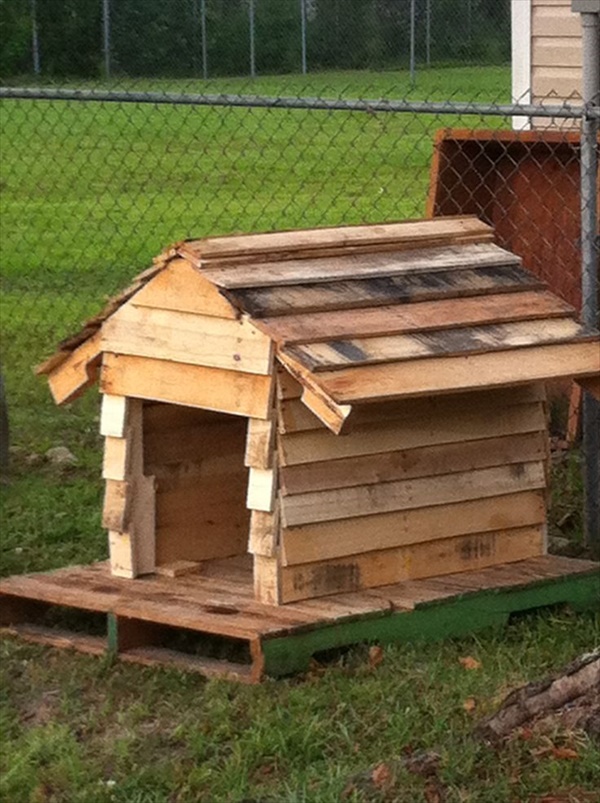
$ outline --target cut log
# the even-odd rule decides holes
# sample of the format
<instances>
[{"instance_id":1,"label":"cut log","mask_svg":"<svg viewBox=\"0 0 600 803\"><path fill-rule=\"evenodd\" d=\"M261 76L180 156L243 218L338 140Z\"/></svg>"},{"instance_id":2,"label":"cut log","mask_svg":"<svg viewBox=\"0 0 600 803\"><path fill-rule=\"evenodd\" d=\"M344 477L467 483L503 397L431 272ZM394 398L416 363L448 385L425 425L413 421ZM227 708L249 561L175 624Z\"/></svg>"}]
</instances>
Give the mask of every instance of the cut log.
<instances>
[{"instance_id":1,"label":"cut log","mask_svg":"<svg viewBox=\"0 0 600 803\"><path fill-rule=\"evenodd\" d=\"M589 695L597 710L596 717L600 714L600 649L580 657L567 666L564 670L541 681L530 683L511 692L501 705L498 711L480 722L474 731L478 737L490 742L497 742L509 736L514 730L527 722L541 718L558 711L567 704Z\"/></svg>"}]
</instances>

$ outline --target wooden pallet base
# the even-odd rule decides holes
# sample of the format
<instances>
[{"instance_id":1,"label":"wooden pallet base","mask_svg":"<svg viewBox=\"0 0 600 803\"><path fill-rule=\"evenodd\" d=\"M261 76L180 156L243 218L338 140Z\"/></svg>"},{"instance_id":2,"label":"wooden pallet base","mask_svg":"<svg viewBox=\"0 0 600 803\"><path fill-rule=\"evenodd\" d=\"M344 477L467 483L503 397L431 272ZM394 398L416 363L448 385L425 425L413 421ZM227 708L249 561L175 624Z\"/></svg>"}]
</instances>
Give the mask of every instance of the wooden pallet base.
<instances>
[{"instance_id":1,"label":"wooden pallet base","mask_svg":"<svg viewBox=\"0 0 600 803\"><path fill-rule=\"evenodd\" d=\"M148 665L162 665L253 683L267 675L280 676L305 670L316 653L357 643L430 640L462 635L488 627L504 625L513 613L564 603L577 610L600 609L600 565L595 563L553 556L540 557L488 569L402 583L353 594L343 594L277 607L254 602L251 565L245 557L209 562L202 573L173 578L155 575L133 580L112 577L107 563L67 568L48 573L10 577L0 581L0 622L4 633L14 634L30 641L97 654L112 653L121 660Z\"/></svg>"}]
</instances>

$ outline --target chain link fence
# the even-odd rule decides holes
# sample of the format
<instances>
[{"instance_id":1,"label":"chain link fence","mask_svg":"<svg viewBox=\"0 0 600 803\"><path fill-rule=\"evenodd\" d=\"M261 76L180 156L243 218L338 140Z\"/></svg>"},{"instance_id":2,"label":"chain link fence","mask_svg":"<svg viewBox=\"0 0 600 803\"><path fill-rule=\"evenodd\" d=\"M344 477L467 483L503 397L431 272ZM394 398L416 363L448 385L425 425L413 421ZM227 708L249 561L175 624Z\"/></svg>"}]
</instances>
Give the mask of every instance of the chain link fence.
<instances>
[{"instance_id":1,"label":"chain link fence","mask_svg":"<svg viewBox=\"0 0 600 803\"><path fill-rule=\"evenodd\" d=\"M595 166L582 180L580 131L584 120L597 127L598 105L584 105L575 93L566 104L558 91L533 105L511 105L510 6L508 0L203 0L129 0L33 0L22 14L23 3L5 3L0 99L2 251L2 360L14 441L29 446L71 437L84 439L94 433L89 404L69 416L55 411L43 385L30 369L170 242L212 234L384 221L444 214L475 214L495 226L499 243L521 255L525 265L579 310L588 303L588 320L596 314L597 286L581 300L582 185L597 194Z\"/></svg>"}]
</instances>

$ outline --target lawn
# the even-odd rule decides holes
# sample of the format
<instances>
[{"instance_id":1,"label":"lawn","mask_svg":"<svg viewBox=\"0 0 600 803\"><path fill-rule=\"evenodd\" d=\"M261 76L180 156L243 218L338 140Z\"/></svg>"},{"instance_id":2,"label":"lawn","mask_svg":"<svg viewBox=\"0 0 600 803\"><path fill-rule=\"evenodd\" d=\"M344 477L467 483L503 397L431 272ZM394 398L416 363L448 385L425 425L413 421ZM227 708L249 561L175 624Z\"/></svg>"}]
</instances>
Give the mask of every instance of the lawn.
<instances>
[{"instance_id":1,"label":"lawn","mask_svg":"<svg viewBox=\"0 0 600 803\"><path fill-rule=\"evenodd\" d=\"M113 104L5 101L0 104L2 149L1 186L2 363L8 384L14 449L11 484L0 488L3 506L0 574L39 570L104 557L106 548L100 524L100 442L97 432L97 397L93 392L67 409L55 410L43 383L30 370L63 337L171 241L211 233L399 219L423 215L434 131L443 126L507 127L505 119ZM173 803L253 800L327 803L340 800L352 777L381 763L401 767L386 789L355 787L345 799L421 803L539 803L548 795L564 792L561 803L589 803L600 784L598 750L579 734L564 730L516 739L498 751L475 742L471 727L513 685L541 676L599 641L600 619L561 610L528 615L506 629L440 645L386 647L381 665L372 666L367 648L357 648L303 677L247 688L167 671L150 671L25 645L7 638L0 647L1 800L10 803ZM168 81L135 83L142 89L358 97L404 97L506 102L509 96L509 70L504 68L454 68L420 73L413 91L405 73L348 73L187 84ZM580 538L580 479L576 453L557 464L554 487L557 513ZM401 758L419 750L437 750L441 767L435 784L405 769ZM78 458L77 466L58 471L42 460L46 448L66 444ZM470 654L482 665L468 672L458 660ZM570 759L559 758L548 746L568 746Z\"/></svg>"}]
</instances>

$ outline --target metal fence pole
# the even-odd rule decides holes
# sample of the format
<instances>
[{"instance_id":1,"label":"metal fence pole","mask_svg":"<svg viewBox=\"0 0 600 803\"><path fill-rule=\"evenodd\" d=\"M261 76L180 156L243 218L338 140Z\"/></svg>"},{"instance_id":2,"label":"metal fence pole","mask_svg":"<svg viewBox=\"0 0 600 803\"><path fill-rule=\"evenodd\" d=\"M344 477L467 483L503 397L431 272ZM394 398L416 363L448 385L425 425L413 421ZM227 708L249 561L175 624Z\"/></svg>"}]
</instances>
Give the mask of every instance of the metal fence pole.
<instances>
[{"instance_id":1,"label":"metal fence pole","mask_svg":"<svg viewBox=\"0 0 600 803\"><path fill-rule=\"evenodd\" d=\"M307 74L307 48L306 33L307 35L306 26L306 0L300 0L301 30L301 52L302 72L303 76Z\"/></svg>"},{"instance_id":2,"label":"metal fence pole","mask_svg":"<svg viewBox=\"0 0 600 803\"><path fill-rule=\"evenodd\" d=\"M426 0L426 65L429 67L431 64L431 0Z\"/></svg>"},{"instance_id":3,"label":"metal fence pole","mask_svg":"<svg viewBox=\"0 0 600 803\"><path fill-rule=\"evenodd\" d=\"M254 0L249 0L249 27L250 49L250 75L253 79L256 75L255 52L255 5Z\"/></svg>"},{"instance_id":4,"label":"metal fence pole","mask_svg":"<svg viewBox=\"0 0 600 803\"><path fill-rule=\"evenodd\" d=\"M416 0L410 0L410 78L411 86L415 87L416 77L415 52L415 28L416 6Z\"/></svg>"},{"instance_id":5,"label":"metal fence pole","mask_svg":"<svg viewBox=\"0 0 600 803\"><path fill-rule=\"evenodd\" d=\"M110 21L110 0L102 0L102 16L103 38L104 71L106 79L110 78L111 70L111 51L110 40L111 36Z\"/></svg>"},{"instance_id":6,"label":"metal fence pole","mask_svg":"<svg viewBox=\"0 0 600 803\"><path fill-rule=\"evenodd\" d=\"M582 120L581 147L581 178L582 322L589 327L598 327L598 205L597 190L598 164L597 139L599 128L597 116L589 113L591 109L600 107L600 46L600 1L595 12L593 3L573 3L573 11L581 9L583 66L582 97L588 112ZM596 555L600 555L600 403L585 391L583 401L583 439L586 543Z\"/></svg>"},{"instance_id":7,"label":"metal fence pole","mask_svg":"<svg viewBox=\"0 0 600 803\"><path fill-rule=\"evenodd\" d=\"M208 61L207 38L206 13L206 0L200 0L200 12L202 55L202 72L204 81L208 79Z\"/></svg>"},{"instance_id":8,"label":"metal fence pole","mask_svg":"<svg viewBox=\"0 0 600 803\"><path fill-rule=\"evenodd\" d=\"M32 56L34 75L40 75L41 69L39 45L39 41L37 19L37 4L36 0L31 0L31 27L32 49Z\"/></svg>"}]
</instances>

